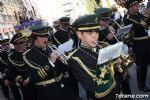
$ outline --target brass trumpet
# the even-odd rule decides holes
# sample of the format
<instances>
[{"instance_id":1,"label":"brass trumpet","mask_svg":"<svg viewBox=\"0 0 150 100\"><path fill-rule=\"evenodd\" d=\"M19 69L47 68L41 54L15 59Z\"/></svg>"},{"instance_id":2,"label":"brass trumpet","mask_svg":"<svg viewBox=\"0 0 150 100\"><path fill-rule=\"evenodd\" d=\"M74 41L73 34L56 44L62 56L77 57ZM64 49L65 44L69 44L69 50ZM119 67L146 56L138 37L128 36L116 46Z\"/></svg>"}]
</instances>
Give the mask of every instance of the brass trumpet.
<instances>
[{"instance_id":1,"label":"brass trumpet","mask_svg":"<svg viewBox=\"0 0 150 100\"><path fill-rule=\"evenodd\" d=\"M123 65L127 67L125 68L128 68L133 64L136 59L136 55L133 53L129 54L128 54L126 58L123 59Z\"/></svg>"},{"instance_id":2,"label":"brass trumpet","mask_svg":"<svg viewBox=\"0 0 150 100\"><path fill-rule=\"evenodd\" d=\"M68 65L67 60L68 60L68 56L67 56L64 54L61 55L57 58L63 63L66 65ZM49 44L48 43L48 47L53 51L58 49L57 48L55 45Z\"/></svg>"},{"instance_id":3,"label":"brass trumpet","mask_svg":"<svg viewBox=\"0 0 150 100\"><path fill-rule=\"evenodd\" d=\"M113 62L112 63L113 67L114 65L115 70L116 70L120 71L118 72L124 74L126 73L128 68L132 66L132 63L133 65L136 58L135 54L133 52L132 54L124 55L122 55Z\"/></svg>"}]
</instances>

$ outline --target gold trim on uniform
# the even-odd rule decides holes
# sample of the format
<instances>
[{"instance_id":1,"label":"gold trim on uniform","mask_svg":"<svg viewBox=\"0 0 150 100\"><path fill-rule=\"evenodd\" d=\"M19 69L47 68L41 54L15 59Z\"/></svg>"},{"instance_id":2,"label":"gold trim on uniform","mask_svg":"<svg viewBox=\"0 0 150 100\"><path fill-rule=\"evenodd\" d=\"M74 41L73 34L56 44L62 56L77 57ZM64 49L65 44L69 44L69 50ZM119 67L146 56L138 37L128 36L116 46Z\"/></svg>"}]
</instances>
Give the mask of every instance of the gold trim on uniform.
<instances>
[{"instance_id":1,"label":"gold trim on uniform","mask_svg":"<svg viewBox=\"0 0 150 100\"><path fill-rule=\"evenodd\" d=\"M16 83L17 82L21 79L22 79L22 76L21 75L17 75L15 79Z\"/></svg>"},{"instance_id":2,"label":"gold trim on uniform","mask_svg":"<svg viewBox=\"0 0 150 100\"><path fill-rule=\"evenodd\" d=\"M24 66L24 63L23 62L19 62L15 61L10 58L13 53L12 53L8 55L8 58L11 63L15 66L19 66L20 67ZM18 63L20 64L17 64ZM17 69L18 69L18 68L17 67Z\"/></svg>"},{"instance_id":3,"label":"gold trim on uniform","mask_svg":"<svg viewBox=\"0 0 150 100\"><path fill-rule=\"evenodd\" d=\"M95 97L97 98L101 98L107 95L113 90L116 85L116 82L113 76L114 76L114 74L113 65L111 65L110 72L113 79L113 83L111 87L104 92L102 93L96 93L95 91ZM71 57L78 62L78 65L79 63L81 67L92 77L93 81L97 80L96 74L95 76L92 72L91 73L87 66L83 64L83 62L79 59L81 58L75 57Z\"/></svg>"},{"instance_id":4,"label":"gold trim on uniform","mask_svg":"<svg viewBox=\"0 0 150 100\"><path fill-rule=\"evenodd\" d=\"M41 68L42 73L46 76L47 76L47 74L43 68Z\"/></svg>"},{"instance_id":5,"label":"gold trim on uniform","mask_svg":"<svg viewBox=\"0 0 150 100\"><path fill-rule=\"evenodd\" d=\"M100 26L94 26L92 27L86 27L78 28L79 31L86 30L99 29Z\"/></svg>"},{"instance_id":6,"label":"gold trim on uniform","mask_svg":"<svg viewBox=\"0 0 150 100\"><path fill-rule=\"evenodd\" d=\"M80 59L79 57L71 57L75 60L76 60L81 67L94 79L95 79L96 75L95 75L91 72L89 70L87 66L83 64L83 63Z\"/></svg>"},{"instance_id":7,"label":"gold trim on uniform","mask_svg":"<svg viewBox=\"0 0 150 100\"><path fill-rule=\"evenodd\" d=\"M113 77L113 83L111 87L104 92L102 93L95 93L95 97L97 98L101 98L106 96L114 89L116 85L116 82Z\"/></svg>"},{"instance_id":8,"label":"gold trim on uniform","mask_svg":"<svg viewBox=\"0 0 150 100\"><path fill-rule=\"evenodd\" d=\"M145 21L141 20L140 23L144 28L147 28L148 25L147 24Z\"/></svg>"},{"instance_id":9,"label":"gold trim on uniform","mask_svg":"<svg viewBox=\"0 0 150 100\"><path fill-rule=\"evenodd\" d=\"M142 40L149 39L150 37L148 36L144 36L142 37L133 37L133 40Z\"/></svg>"},{"instance_id":10,"label":"gold trim on uniform","mask_svg":"<svg viewBox=\"0 0 150 100\"><path fill-rule=\"evenodd\" d=\"M38 74L43 80L44 78L44 77L41 73L39 69Z\"/></svg>"},{"instance_id":11,"label":"gold trim on uniform","mask_svg":"<svg viewBox=\"0 0 150 100\"><path fill-rule=\"evenodd\" d=\"M137 1L135 1L128 6L130 7L135 4L139 2Z\"/></svg>"},{"instance_id":12,"label":"gold trim on uniform","mask_svg":"<svg viewBox=\"0 0 150 100\"><path fill-rule=\"evenodd\" d=\"M55 82L59 82L61 79L63 75L61 73L59 76L49 80L43 81L36 83L34 84L39 85L44 85L44 86L48 84L54 83ZM57 80L56 81L56 79L57 79Z\"/></svg>"},{"instance_id":13,"label":"gold trim on uniform","mask_svg":"<svg viewBox=\"0 0 150 100\"><path fill-rule=\"evenodd\" d=\"M73 50L68 56L68 59L75 53L79 50L77 49Z\"/></svg>"},{"instance_id":14,"label":"gold trim on uniform","mask_svg":"<svg viewBox=\"0 0 150 100\"><path fill-rule=\"evenodd\" d=\"M29 67L39 70L41 68L37 67L32 64L31 63L34 63L28 60L27 61L26 54L28 52L30 51L30 49L23 53L23 58L25 62ZM31 62L31 63L30 63Z\"/></svg>"},{"instance_id":15,"label":"gold trim on uniform","mask_svg":"<svg viewBox=\"0 0 150 100\"><path fill-rule=\"evenodd\" d=\"M40 36L40 34L36 32L32 32L33 34L38 35ZM44 35L47 35L48 33L47 31L46 33L42 33L41 36Z\"/></svg>"},{"instance_id":16,"label":"gold trim on uniform","mask_svg":"<svg viewBox=\"0 0 150 100\"><path fill-rule=\"evenodd\" d=\"M0 56L0 62L4 64L4 65L8 65L8 63L6 63Z\"/></svg>"},{"instance_id":17,"label":"gold trim on uniform","mask_svg":"<svg viewBox=\"0 0 150 100\"><path fill-rule=\"evenodd\" d=\"M54 40L60 45L61 44L55 36L53 35Z\"/></svg>"},{"instance_id":18,"label":"gold trim on uniform","mask_svg":"<svg viewBox=\"0 0 150 100\"><path fill-rule=\"evenodd\" d=\"M147 28L147 23L146 22L142 20L139 22L131 18L128 18L129 20L137 24L139 24L143 26L145 28Z\"/></svg>"}]
</instances>

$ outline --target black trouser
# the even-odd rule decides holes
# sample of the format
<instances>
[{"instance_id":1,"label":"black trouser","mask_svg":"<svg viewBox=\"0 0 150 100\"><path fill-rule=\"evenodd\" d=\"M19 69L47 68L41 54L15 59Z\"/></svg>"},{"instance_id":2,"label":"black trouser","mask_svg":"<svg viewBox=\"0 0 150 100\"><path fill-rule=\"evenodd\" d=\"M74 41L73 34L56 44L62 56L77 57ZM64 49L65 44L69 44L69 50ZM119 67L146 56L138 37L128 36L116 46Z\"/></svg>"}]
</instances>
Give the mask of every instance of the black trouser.
<instances>
[{"instance_id":1,"label":"black trouser","mask_svg":"<svg viewBox=\"0 0 150 100\"><path fill-rule=\"evenodd\" d=\"M123 75L125 73L120 73L117 69L115 72L115 78L117 82L121 85L121 90L123 93L124 94L131 94L131 90L129 82L129 78L128 77ZM128 72L127 73L128 75Z\"/></svg>"},{"instance_id":2,"label":"black trouser","mask_svg":"<svg viewBox=\"0 0 150 100\"><path fill-rule=\"evenodd\" d=\"M28 86L21 86L21 92L22 90L24 100L37 100L36 97L36 89L34 85L30 84L26 85Z\"/></svg>"},{"instance_id":3,"label":"black trouser","mask_svg":"<svg viewBox=\"0 0 150 100\"><path fill-rule=\"evenodd\" d=\"M15 85L10 85L11 90L13 94L15 100L22 100L21 97L19 90L19 87Z\"/></svg>"},{"instance_id":4,"label":"black trouser","mask_svg":"<svg viewBox=\"0 0 150 100\"><path fill-rule=\"evenodd\" d=\"M136 57L136 61L135 62L137 66L137 75L138 85L139 89L142 89L146 84L145 85L146 82L147 70L149 62L148 60L150 59L146 56L149 54L145 55L140 55Z\"/></svg>"},{"instance_id":5,"label":"black trouser","mask_svg":"<svg viewBox=\"0 0 150 100\"><path fill-rule=\"evenodd\" d=\"M2 90L4 95L8 100L9 96L9 87L4 85L2 82Z\"/></svg>"}]
</instances>

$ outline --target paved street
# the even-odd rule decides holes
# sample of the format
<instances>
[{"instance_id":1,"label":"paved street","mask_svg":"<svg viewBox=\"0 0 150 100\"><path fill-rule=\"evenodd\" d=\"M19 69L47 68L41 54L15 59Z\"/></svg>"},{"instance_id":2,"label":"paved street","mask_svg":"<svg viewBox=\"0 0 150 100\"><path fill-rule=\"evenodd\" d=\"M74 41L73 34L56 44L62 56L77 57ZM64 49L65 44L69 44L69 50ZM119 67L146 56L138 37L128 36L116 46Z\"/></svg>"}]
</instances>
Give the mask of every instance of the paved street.
<instances>
[{"instance_id":1,"label":"paved street","mask_svg":"<svg viewBox=\"0 0 150 100\"><path fill-rule=\"evenodd\" d=\"M149 95L149 98L145 98L141 99L143 98L137 99L132 99L135 100L150 100L150 93L142 92L138 90L137 82L136 73L136 68L137 67L133 66L129 68L129 73L131 77L130 80L130 85L132 89L132 94L136 95L137 94L142 95L140 94ZM149 65L148 71L147 84L147 85L150 89L150 67ZM6 100L3 95L2 92L1 87L0 89L0 100ZM86 100L85 95L86 94L82 91L80 94L83 96L84 100Z\"/></svg>"}]
</instances>

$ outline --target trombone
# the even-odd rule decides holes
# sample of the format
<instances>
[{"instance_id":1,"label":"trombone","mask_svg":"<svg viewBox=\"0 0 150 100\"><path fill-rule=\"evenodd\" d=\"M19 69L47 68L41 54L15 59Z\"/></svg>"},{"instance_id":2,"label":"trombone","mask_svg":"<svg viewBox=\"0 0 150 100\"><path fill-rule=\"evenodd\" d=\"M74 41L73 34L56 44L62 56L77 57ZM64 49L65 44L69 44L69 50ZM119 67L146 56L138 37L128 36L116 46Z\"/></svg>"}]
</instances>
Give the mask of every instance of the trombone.
<instances>
[{"instance_id":1,"label":"trombone","mask_svg":"<svg viewBox=\"0 0 150 100\"><path fill-rule=\"evenodd\" d=\"M120 58L122 59L122 65L125 66L126 66L126 68L130 67L133 63L134 65L133 61L134 62L136 58L134 53L128 54L129 53L125 51L123 47L123 52L126 54L122 54ZM117 41L118 42L120 42L116 35L115 36L115 31L112 31L115 29L112 29L113 27L109 25L107 25L108 28L111 33ZM123 69L125 68L123 68L119 65L114 63L115 67L117 67L118 71L121 73L123 73ZM122 27L113 19L112 19L115 24L121 29Z\"/></svg>"}]
</instances>

